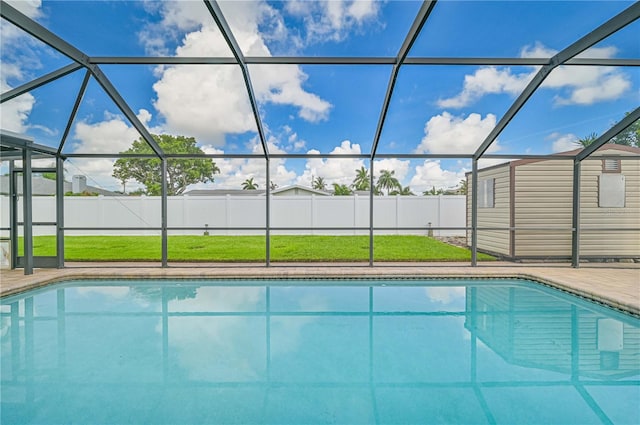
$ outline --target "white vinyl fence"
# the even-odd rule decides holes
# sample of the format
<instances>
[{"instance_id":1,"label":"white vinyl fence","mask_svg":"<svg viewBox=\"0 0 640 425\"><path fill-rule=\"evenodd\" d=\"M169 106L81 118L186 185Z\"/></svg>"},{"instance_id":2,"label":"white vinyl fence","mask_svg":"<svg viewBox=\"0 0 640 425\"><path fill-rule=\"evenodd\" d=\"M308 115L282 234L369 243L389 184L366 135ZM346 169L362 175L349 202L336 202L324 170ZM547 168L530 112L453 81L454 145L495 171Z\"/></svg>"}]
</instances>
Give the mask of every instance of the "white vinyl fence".
<instances>
[{"instance_id":1,"label":"white vinyl fence","mask_svg":"<svg viewBox=\"0 0 640 425\"><path fill-rule=\"evenodd\" d=\"M270 223L273 234L367 234L370 220L370 202L367 196L326 196L271 196ZM209 227L209 234L248 234L263 235L266 224L266 196L228 196L177 196L168 198L167 207L168 227L181 229L169 230L169 234L203 234L203 229L183 229L190 227ZM160 235L159 230L150 230L161 226L161 197L99 196L95 197L64 197L65 228L98 228L102 230L65 230L66 235ZM430 227L465 227L466 196L375 196L373 206L373 227L389 229L377 230L375 234L410 234L427 235ZM55 197L33 197L33 222L55 222ZM2 196L0 208L2 227L9 227L9 205L7 196ZM465 230L433 230L433 236L465 236ZM54 234L56 229L52 226L34 226L34 235ZM354 231L354 227L367 229ZM402 228L418 228L410 230Z\"/></svg>"}]
</instances>

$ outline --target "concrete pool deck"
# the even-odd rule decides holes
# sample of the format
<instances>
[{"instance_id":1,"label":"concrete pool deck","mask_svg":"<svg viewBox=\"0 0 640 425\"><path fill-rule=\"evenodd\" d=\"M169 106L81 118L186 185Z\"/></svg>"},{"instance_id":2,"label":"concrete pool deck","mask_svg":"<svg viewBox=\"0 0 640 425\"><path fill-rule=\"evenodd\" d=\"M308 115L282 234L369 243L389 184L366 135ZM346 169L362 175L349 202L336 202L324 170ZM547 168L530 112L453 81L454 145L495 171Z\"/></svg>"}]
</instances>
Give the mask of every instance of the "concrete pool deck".
<instances>
[{"instance_id":1,"label":"concrete pool deck","mask_svg":"<svg viewBox=\"0 0 640 425\"><path fill-rule=\"evenodd\" d=\"M347 264L343 263L277 264L266 267L262 264L228 264L176 263L162 269L158 263L67 263L64 269L36 269L32 275L24 275L22 269L0 271L0 298L65 280L123 278L274 278L308 278L407 277L460 277L464 278L475 277L507 277L532 279L556 288L596 301L640 317L640 263L589 263L575 269L563 263L522 264L503 262L482 263L477 267L472 267L467 263L377 263L372 267L362 263Z\"/></svg>"}]
</instances>

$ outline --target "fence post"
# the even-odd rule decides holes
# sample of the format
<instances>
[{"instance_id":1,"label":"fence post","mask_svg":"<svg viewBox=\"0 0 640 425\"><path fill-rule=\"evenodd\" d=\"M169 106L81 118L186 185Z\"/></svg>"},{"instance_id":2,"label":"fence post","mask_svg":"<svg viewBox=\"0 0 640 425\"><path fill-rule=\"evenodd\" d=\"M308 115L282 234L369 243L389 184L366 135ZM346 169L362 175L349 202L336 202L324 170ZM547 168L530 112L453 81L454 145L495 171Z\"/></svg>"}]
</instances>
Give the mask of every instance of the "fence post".
<instances>
[{"instance_id":1,"label":"fence post","mask_svg":"<svg viewBox=\"0 0 640 425\"><path fill-rule=\"evenodd\" d=\"M399 227L399 204L400 195L395 195L395 234L398 235L399 233L398 227Z\"/></svg>"},{"instance_id":2,"label":"fence post","mask_svg":"<svg viewBox=\"0 0 640 425\"><path fill-rule=\"evenodd\" d=\"M96 215L98 223L98 224L99 225L95 227L103 228L105 227L104 218L104 213L103 196L98 194L97 199L97 210Z\"/></svg>"},{"instance_id":3,"label":"fence post","mask_svg":"<svg viewBox=\"0 0 640 425\"><path fill-rule=\"evenodd\" d=\"M358 199L358 195L354 193L353 198L353 228L357 227L357 211ZM355 229L353 229L353 235L357 235L358 231Z\"/></svg>"},{"instance_id":4,"label":"fence post","mask_svg":"<svg viewBox=\"0 0 640 425\"><path fill-rule=\"evenodd\" d=\"M230 219L229 208L230 210L230 195L228 194L226 195L225 196L225 219L226 235L229 235Z\"/></svg>"},{"instance_id":5,"label":"fence post","mask_svg":"<svg viewBox=\"0 0 640 425\"><path fill-rule=\"evenodd\" d=\"M316 198L314 194L312 194L311 197L311 231L312 235L316 234L315 230L316 224L316 215L317 217L316 206L317 208Z\"/></svg>"},{"instance_id":6,"label":"fence post","mask_svg":"<svg viewBox=\"0 0 640 425\"><path fill-rule=\"evenodd\" d=\"M181 223L182 227L183 225L184 227L188 220L187 218L189 215L189 210L187 206L188 204L187 200L190 197L186 196L182 196L181 199L182 218ZM186 231L188 233L190 231ZM185 230L183 233L184 234Z\"/></svg>"},{"instance_id":7,"label":"fence post","mask_svg":"<svg viewBox=\"0 0 640 425\"><path fill-rule=\"evenodd\" d=\"M443 195L438 195L438 199L437 218L436 227L440 227L442 226L441 217L443 205L442 200ZM441 231L437 229L437 236L441 236Z\"/></svg>"}]
</instances>

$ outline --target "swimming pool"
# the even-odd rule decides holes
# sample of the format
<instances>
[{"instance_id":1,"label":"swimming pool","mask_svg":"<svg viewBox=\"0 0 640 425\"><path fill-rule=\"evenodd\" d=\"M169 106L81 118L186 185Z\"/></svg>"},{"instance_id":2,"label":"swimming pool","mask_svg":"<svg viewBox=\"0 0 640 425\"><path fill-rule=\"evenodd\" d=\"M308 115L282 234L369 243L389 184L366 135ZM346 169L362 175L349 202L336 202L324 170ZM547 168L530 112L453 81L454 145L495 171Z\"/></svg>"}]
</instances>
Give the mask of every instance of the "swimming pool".
<instances>
[{"instance_id":1,"label":"swimming pool","mask_svg":"<svg viewBox=\"0 0 640 425\"><path fill-rule=\"evenodd\" d=\"M532 282L516 279L475 280L379 280L285 280L73 281L2 299L1 382L2 423L214 424L227 423L275 424L348 423L414 424L437 423L548 423L640 423L640 320Z\"/></svg>"}]
</instances>

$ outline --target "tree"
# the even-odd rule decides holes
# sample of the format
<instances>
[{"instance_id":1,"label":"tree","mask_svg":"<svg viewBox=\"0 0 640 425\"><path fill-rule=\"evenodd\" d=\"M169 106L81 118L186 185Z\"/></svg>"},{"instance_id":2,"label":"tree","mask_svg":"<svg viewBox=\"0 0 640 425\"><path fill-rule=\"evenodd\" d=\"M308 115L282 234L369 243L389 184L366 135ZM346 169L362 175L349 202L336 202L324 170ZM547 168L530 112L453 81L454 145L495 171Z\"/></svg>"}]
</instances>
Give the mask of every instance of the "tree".
<instances>
[{"instance_id":1,"label":"tree","mask_svg":"<svg viewBox=\"0 0 640 425\"><path fill-rule=\"evenodd\" d=\"M346 185L344 184L333 183L334 192L334 196L344 196L351 195L352 193L351 189Z\"/></svg>"},{"instance_id":2,"label":"tree","mask_svg":"<svg viewBox=\"0 0 640 425\"><path fill-rule=\"evenodd\" d=\"M636 120L636 121L616 136L611 139L611 143L635 147L640 147L640 120Z\"/></svg>"},{"instance_id":3,"label":"tree","mask_svg":"<svg viewBox=\"0 0 640 425\"><path fill-rule=\"evenodd\" d=\"M312 179L312 187L313 189L325 191L327 189L327 185L323 178L321 177L317 177L314 179Z\"/></svg>"},{"instance_id":4,"label":"tree","mask_svg":"<svg viewBox=\"0 0 640 425\"><path fill-rule=\"evenodd\" d=\"M194 299L197 294L198 286L168 285L157 286L139 285L133 285L129 287L130 291L134 293L136 297L151 302L158 302L164 300L179 300Z\"/></svg>"},{"instance_id":5,"label":"tree","mask_svg":"<svg viewBox=\"0 0 640 425\"><path fill-rule=\"evenodd\" d=\"M57 173L55 172L43 172L41 175L42 178L50 180L57 180ZM54 163L50 163L49 168L55 168L56 166L55 161ZM67 168L63 166L63 173L66 174L67 172ZM63 178L64 180L64 175Z\"/></svg>"},{"instance_id":6,"label":"tree","mask_svg":"<svg viewBox=\"0 0 640 425\"><path fill-rule=\"evenodd\" d=\"M457 188L455 189L457 193L463 195L467 195L468 191L468 186L467 179L461 179L459 183Z\"/></svg>"},{"instance_id":7,"label":"tree","mask_svg":"<svg viewBox=\"0 0 640 425\"><path fill-rule=\"evenodd\" d=\"M278 188L278 185L272 181L270 181L270 190L274 190Z\"/></svg>"},{"instance_id":8,"label":"tree","mask_svg":"<svg viewBox=\"0 0 640 425\"><path fill-rule=\"evenodd\" d=\"M246 179L242 184L242 189L245 190L255 190L257 189L259 185L253 181L253 177Z\"/></svg>"},{"instance_id":9,"label":"tree","mask_svg":"<svg viewBox=\"0 0 640 425\"><path fill-rule=\"evenodd\" d=\"M608 143L616 144L634 147L640 147L640 120L636 120L636 121L616 136L610 139ZM593 132L587 136L582 138L575 142L579 147L587 147L593 143L598 137L597 133Z\"/></svg>"},{"instance_id":10,"label":"tree","mask_svg":"<svg viewBox=\"0 0 640 425\"><path fill-rule=\"evenodd\" d=\"M214 181L214 174L221 172L211 158L179 158L167 160L167 195L180 195L189 185L200 182L205 183ZM162 188L161 160L157 158L119 158L114 165L113 176L123 183L132 178L146 187L146 195L156 196L161 194ZM163 135L152 135L155 141L165 153L177 154L204 155L203 150L196 145L196 141L193 137ZM153 154L152 149L142 137L132 143L132 147L121 153L126 154Z\"/></svg>"},{"instance_id":11,"label":"tree","mask_svg":"<svg viewBox=\"0 0 640 425\"><path fill-rule=\"evenodd\" d=\"M427 191L425 191L424 190L423 195L428 196L435 196L444 194L444 190L442 189L436 189L435 186L432 186L432 189Z\"/></svg>"},{"instance_id":12,"label":"tree","mask_svg":"<svg viewBox=\"0 0 640 425\"><path fill-rule=\"evenodd\" d=\"M598 137L597 133L593 132L587 136L584 137L579 139L578 141L574 142L575 143L581 147L585 148L592 144Z\"/></svg>"},{"instance_id":13,"label":"tree","mask_svg":"<svg viewBox=\"0 0 640 425\"><path fill-rule=\"evenodd\" d=\"M402 187L395 189L390 193L391 195L410 196L415 196L415 195L411 190L410 186L406 186L408 187Z\"/></svg>"},{"instance_id":14,"label":"tree","mask_svg":"<svg viewBox=\"0 0 640 425\"><path fill-rule=\"evenodd\" d=\"M395 172L394 170L388 171L390 170L381 170L381 173L378 179L377 187L382 190L387 189L387 195L389 195L390 190L398 188L402 188L399 182L394 176Z\"/></svg>"},{"instance_id":15,"label":"tree","mask_svg":"<svg viewBox=\"0 0 640 425\"><path fill-rule=\"evenodd\" d=\"M362 165L361 168L356 170L356 176L352 184L352 188L357 191L366 191L370 189L370 176L368 170Z\"/></svg>"}]
</instances>

